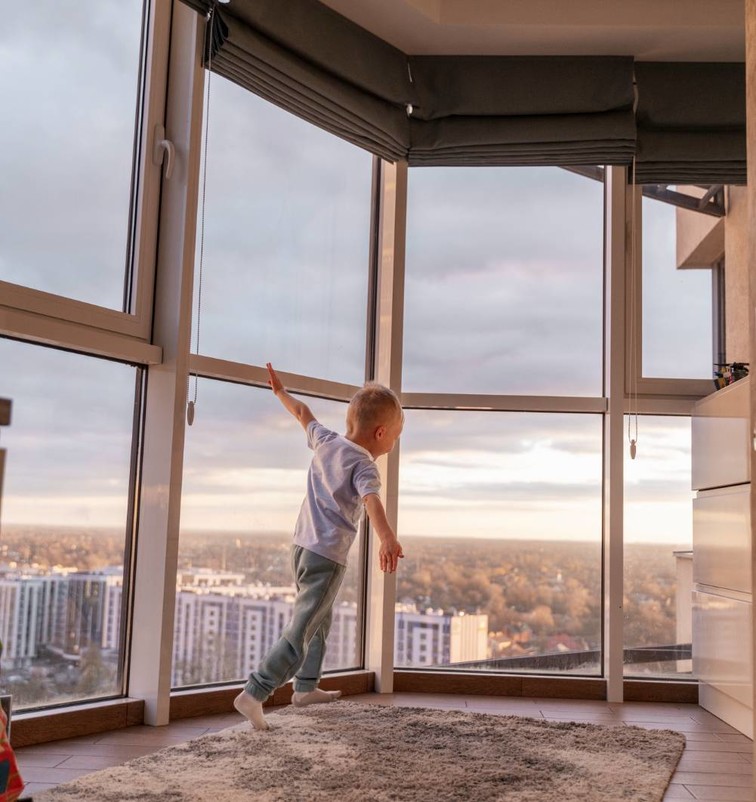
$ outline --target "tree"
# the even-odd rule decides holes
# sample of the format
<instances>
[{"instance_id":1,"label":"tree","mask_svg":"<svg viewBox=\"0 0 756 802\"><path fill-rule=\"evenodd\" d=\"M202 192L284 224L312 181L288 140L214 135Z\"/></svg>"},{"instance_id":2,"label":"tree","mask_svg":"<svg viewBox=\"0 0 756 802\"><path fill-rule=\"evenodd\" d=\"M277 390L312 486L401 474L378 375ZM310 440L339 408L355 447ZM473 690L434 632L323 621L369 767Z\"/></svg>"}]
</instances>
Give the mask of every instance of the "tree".
<instances>
[{"instance_id":1,"label":"tree","mask_svg":"<svg viewBox=\"0 0 756 802\"><path fill-rule=\"evenodd\" d=\"M114 667L107 665L103 659L99 644L93 643L83 652L79 666L80 671L79 680L76 686L75 693L82 697L89 697L115 691L115 672Z\"/></svg>"}]
</instances>

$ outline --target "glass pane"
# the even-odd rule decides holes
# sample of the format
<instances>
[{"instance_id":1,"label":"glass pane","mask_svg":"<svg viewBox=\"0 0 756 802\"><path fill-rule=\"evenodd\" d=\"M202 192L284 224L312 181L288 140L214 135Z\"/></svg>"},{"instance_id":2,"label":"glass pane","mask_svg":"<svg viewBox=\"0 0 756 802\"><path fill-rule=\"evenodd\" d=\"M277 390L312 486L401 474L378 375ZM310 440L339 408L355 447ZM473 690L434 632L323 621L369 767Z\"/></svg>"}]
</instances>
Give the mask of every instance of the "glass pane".
<instances>
[{"instance_id":1,"label":"glass pane","mask_svg":"<svg viewBox=\"0 0 756 802\"><path fill-rule=\"evenodd\" d=\"M279 370L361 385L364 380L372 165L371 155L283 111L218 76L213 76L207 176L200 353L261 366L270 360ZM199 240L196 273L199 281Z\"/></svg>"},{"instance_id":2,"label":"glass pane","mask_svg":"<svg viewBox=\"0 0 756 802\"><path fill-rule=\"evenodd\" d=\"M649 377L711 379L713 375L712 290L712 271L704 269L676 269L676 207L644 197L643 202L642 284L643 324L643 350L642 354L643 376Z\"/></svg>"},{"instance_id":3,"label":"glass pane","mask_svg":"<svg viewBox=\"0 0 756 802\"><path fill-rule=\"evenodd\" d=\"M690 678L692 669L691 656L692 621L692 502L691 479L691 418L645 417L639 419L637 457L632 461L626 448L624 465L625 487L624 608L625 674L629 676Z\"/></svg>"},{"instance_id":4,"label":"glass pane","mask_svg":"<svg viewBox=\"0 0 756 802\"><path fill-rule=\"evenodd\" d=\"M6 458L2 508L2 539L0 547L0 637L4 645L0 689L14 696L14 707L24 708L120 694L122 663L120 636L134 402L135 372L134 367L0 339L0 397L12 399L12 423L0 431Z\"/></svg>"},{"instance_id":5,"label":"glass pane","mask_svg":"<svg viewBox=\"0 0 756 802\"><path fill-rule=\"evenodd\" d=\"M515 394L600 395L602 390L603 234L603 184L557 168L422 168L409 171L403 387L405 391Z\"/></svg>"},{"instance_id":6,"label":"glass pane","mask_svg":"<svg viewBox=\"0 0 756 802\"><path fill-rule=\"evenodd\" d=\"M464 670L594 674L600 672L601 602L601 417L593 415L408 411L401 446L399 536L406 555L399 566L396 617L395 660L397 667L447 667Z\"/></svg>"},{"instance_id":7,"label":"glass pane","mask_svg":"<svg viewBox=\"0 0 756 802\"><path fill-rule=\"evenodd\" d=\"M142 0L106 0L72 9L71 4L44 2L16 3L6 6L0 39L0 106L12 124L0 126L0 170L4 179L0 205L0 279L112 308L122 309L126 262L142 18Z\"/></svg>"},{"instance_id":8,"label":"glass pane","mask_svg":"<svg viewBox=\"0 0 756 802\"><path fill-rule=\"evenodd\" d=\"M186 432L178 583L172 683L174 687L244 679L257 664L290 619L294 594L289 555L294 526L305 491L306 476L312 452L307 448L304 432L269 391L201 379L195 423ZM330 671L361 666L362 603L360 542L353 546L346 575L336 603L324 669ZM322 424L343 432L346 404L312 398L307 402Z\"/></svg>"}]
</instances>

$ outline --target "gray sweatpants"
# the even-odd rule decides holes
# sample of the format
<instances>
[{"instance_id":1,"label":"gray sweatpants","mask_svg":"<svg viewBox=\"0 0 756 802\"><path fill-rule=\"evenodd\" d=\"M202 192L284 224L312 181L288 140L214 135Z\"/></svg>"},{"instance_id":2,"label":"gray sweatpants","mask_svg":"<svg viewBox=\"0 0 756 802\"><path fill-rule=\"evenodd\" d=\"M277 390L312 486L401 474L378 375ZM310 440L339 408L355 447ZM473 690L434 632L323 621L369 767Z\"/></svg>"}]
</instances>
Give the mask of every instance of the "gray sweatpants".
<instances>
[{"instance_id":1,"label":"gray sweatpants","mask_svg":"<svg viewBox=\"0 0 756 802\"><path fill-rule=\"evenodd\" d=\"M333 605L344 576L346 567L299 546L292 546L292 565L297 591L291 620L278 640L267 653L256 671L251 672L245 690L260 702L264 701L278 688L294 677L294 692L309 692L316 688L320 679L328 634L331 626Z\"/></svg>"}]
</instances>

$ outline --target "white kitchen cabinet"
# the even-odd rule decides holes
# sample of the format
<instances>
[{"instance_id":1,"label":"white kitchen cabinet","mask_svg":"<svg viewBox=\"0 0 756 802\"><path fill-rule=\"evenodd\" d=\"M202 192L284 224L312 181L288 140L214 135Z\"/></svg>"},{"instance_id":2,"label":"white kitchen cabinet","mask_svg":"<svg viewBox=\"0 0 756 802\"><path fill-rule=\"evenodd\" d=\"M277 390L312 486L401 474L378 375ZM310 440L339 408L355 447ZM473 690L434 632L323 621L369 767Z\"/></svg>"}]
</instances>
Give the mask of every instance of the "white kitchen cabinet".
<instances>
[{"instance_id":1,"label":"white kitchen cabinet","mask_svg":"<svg viewBox=\"0 0 756 802\"><path fill-rule=\"evenodd\" d=\"M753 659L750 498L749 379L744 379L696 403L692 424L692 467L693 489L697 491L693 504L693 669L700 682L699 700L701 705L748 736L753 738L752 691L752 663Z\"/></svg>"}]
</instances>

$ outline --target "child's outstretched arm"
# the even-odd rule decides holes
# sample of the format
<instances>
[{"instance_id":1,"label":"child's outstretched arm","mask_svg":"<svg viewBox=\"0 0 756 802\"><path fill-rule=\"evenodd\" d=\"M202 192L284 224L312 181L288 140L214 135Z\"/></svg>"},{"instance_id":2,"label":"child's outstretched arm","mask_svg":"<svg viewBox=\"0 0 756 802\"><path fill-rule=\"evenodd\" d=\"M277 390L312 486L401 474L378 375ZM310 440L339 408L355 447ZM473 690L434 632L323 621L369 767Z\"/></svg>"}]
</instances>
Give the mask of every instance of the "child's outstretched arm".
<instances>
[{"instance_id":1,"label":"child's outstretched arm","mask_svg":"<svg viewBox=\"0 0 756 802\"><path fill-rule=\"evenodd\" d=\"M300 423L305 430L310 422L316 419L307 405L290 395L285 389L282 383L273 368L270 362L266 366L270 377L268 383L276 396L283 405Z\"/></svg>"},{"instance_id":2,"label":"child's outstretched arm","mask_svg":"<svg viewBox=\"0 0 756 802\"><path fill-rule=\"evenodd\" d=\"M373 493L364 497L364 502L371 524L380 540L379 559L380 570L392 573L396 571L398 563L398 559L404 557L402 548L396 536L387 519L384 507L378 495Z\"/></svg>"}]
</instances>

